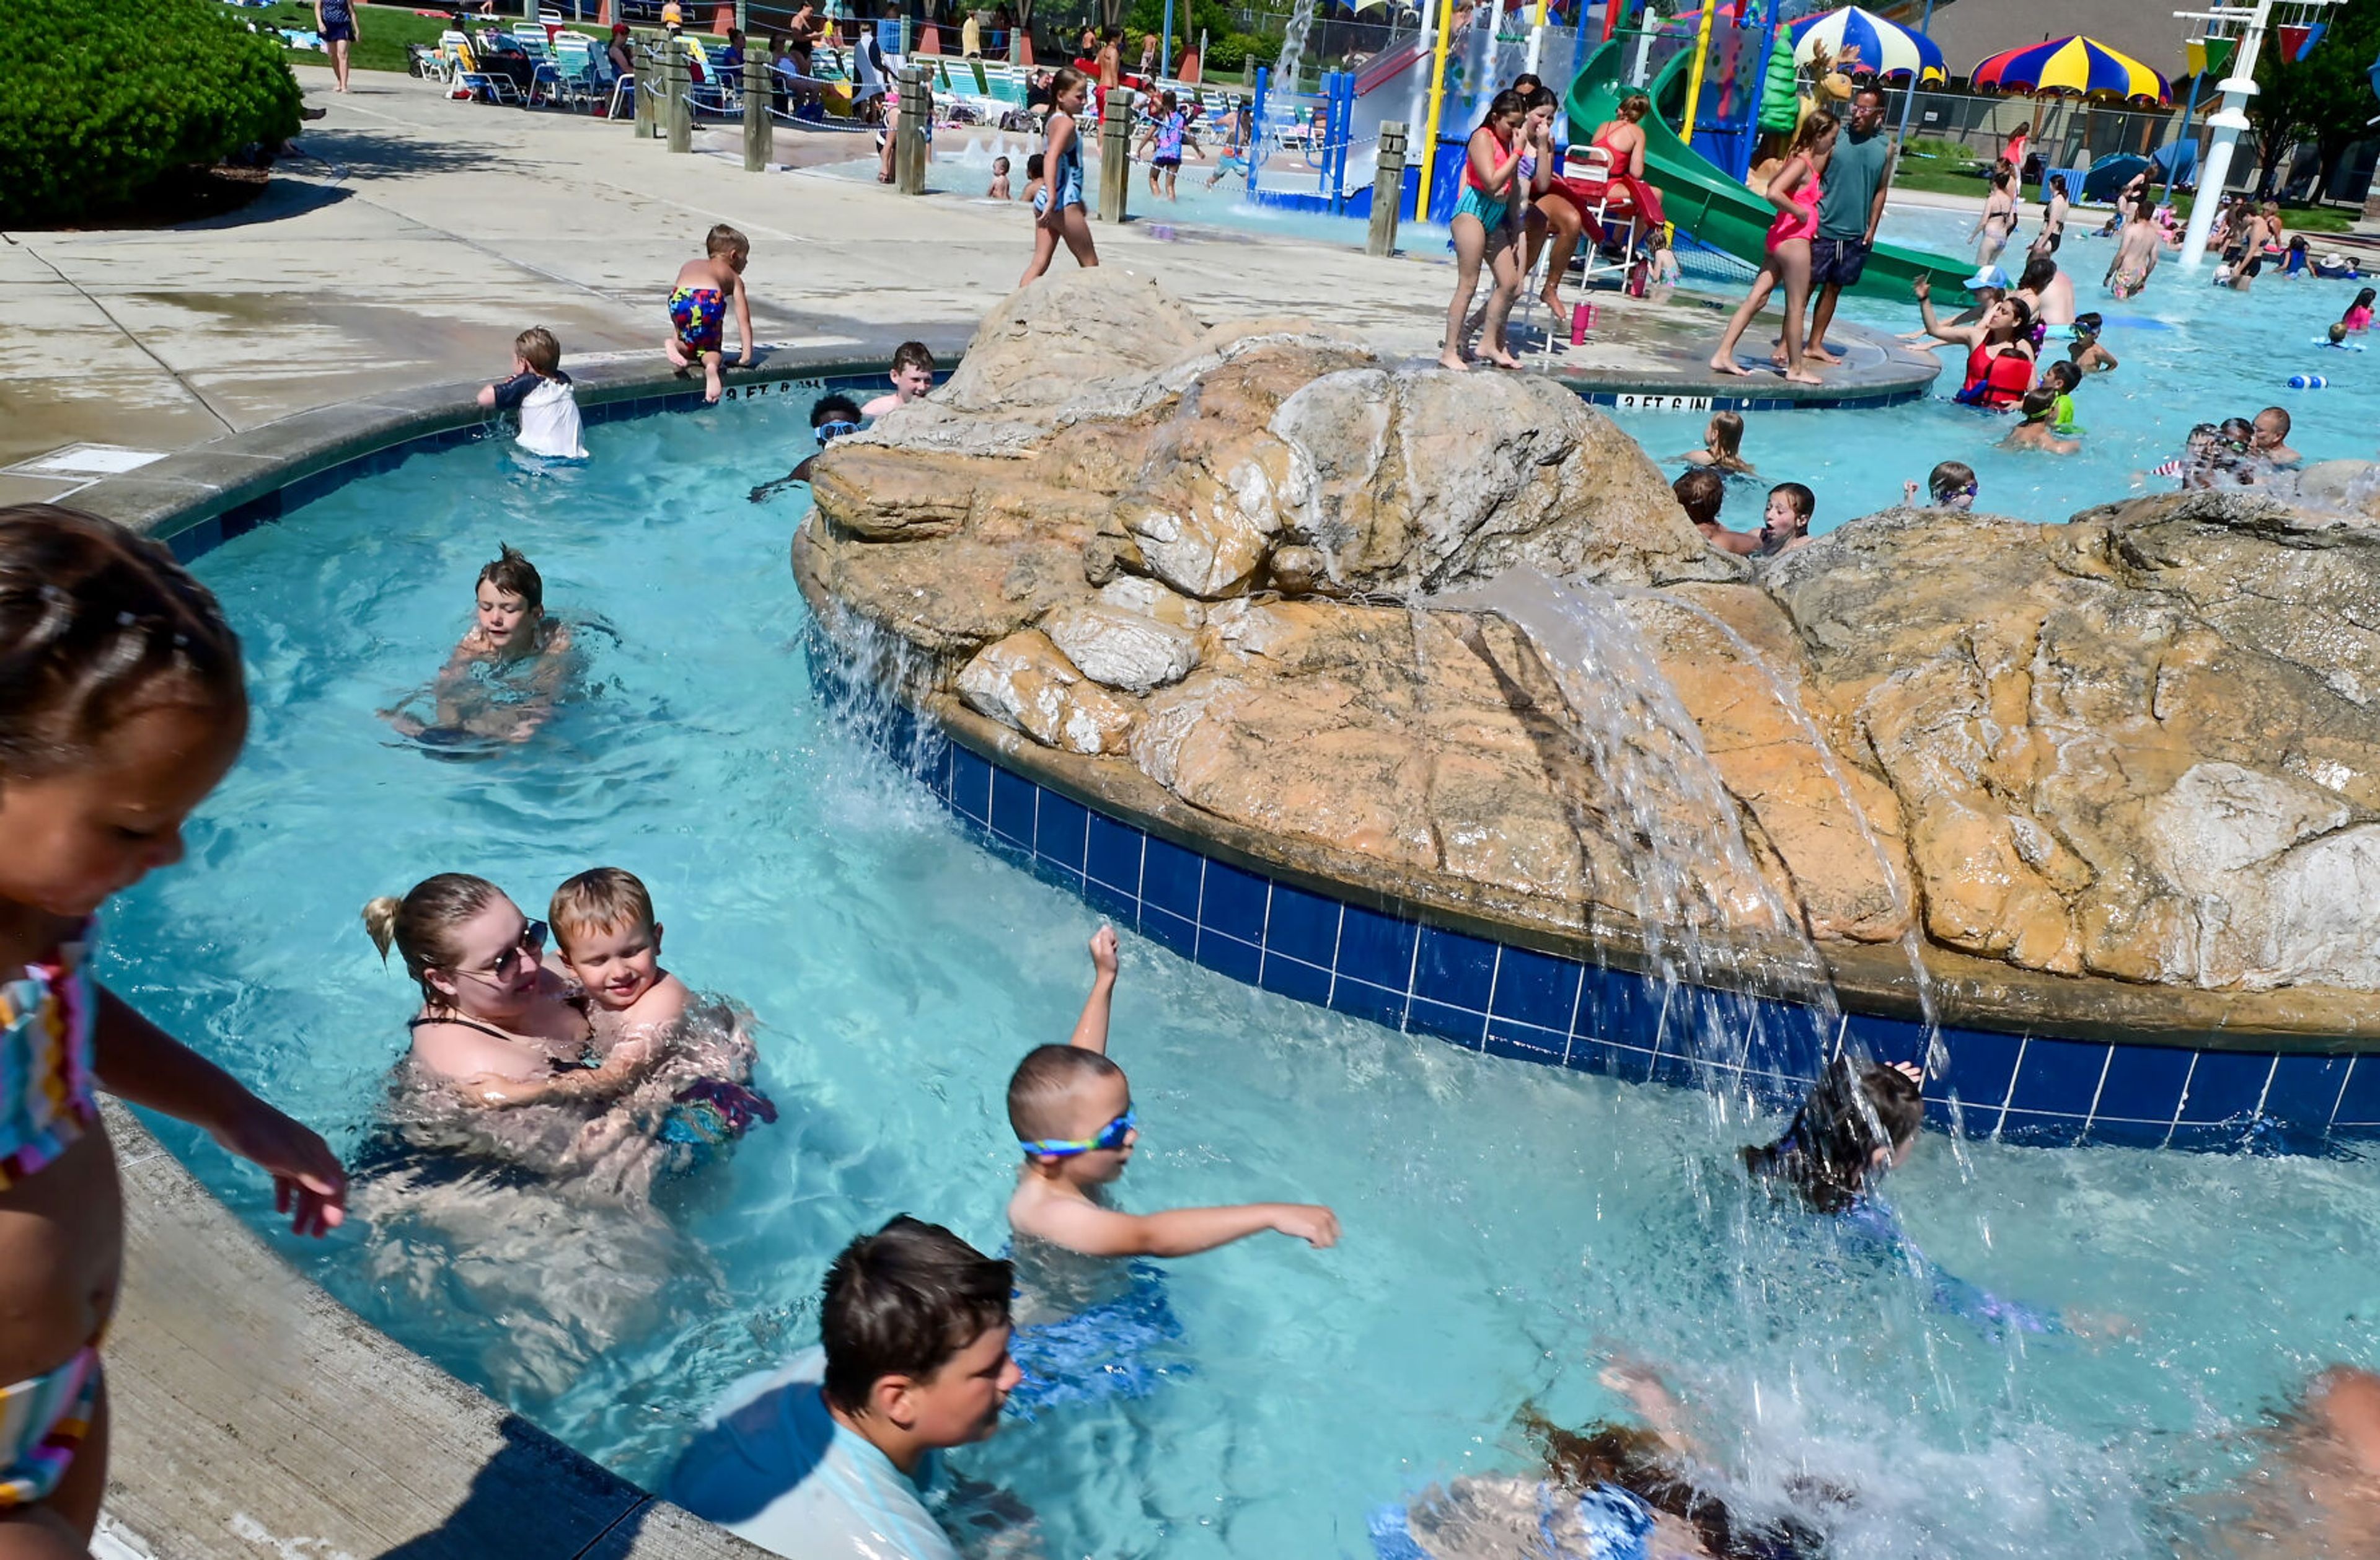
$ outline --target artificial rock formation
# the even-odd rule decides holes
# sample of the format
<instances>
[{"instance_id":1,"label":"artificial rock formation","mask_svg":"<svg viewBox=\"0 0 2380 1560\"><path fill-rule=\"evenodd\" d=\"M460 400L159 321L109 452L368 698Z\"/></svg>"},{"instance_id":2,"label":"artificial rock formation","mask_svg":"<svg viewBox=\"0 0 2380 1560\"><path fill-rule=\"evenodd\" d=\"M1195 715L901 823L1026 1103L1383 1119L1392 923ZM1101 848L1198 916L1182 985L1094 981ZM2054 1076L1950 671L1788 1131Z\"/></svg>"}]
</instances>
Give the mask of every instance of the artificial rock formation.
<instances>
[{"instance_id":1,"label":"artificial rock formation","mask_svg":"<svg viewBox=\"0 0 2380 1560\"><path fill-rule=\"evenodd\" d=\"M1110 267L1044 279L987 319L953 383L820 457L814 514L794 541L796 578L832 633L868 628L912 651L916 699L995 723L1020 762L1277 865L1524 926L1627 945L1657 915L1753 941L1805 931L1824 946L1924 942L2013 969L2221 992L2380 985L2380 535L2353 506L2316 513L2247 495L2171 495L2087 513L2062 526L1930 510L1871 516L1758 569L1706 547L1645 454L1602 415L1547 379L1393 364L1295 320L1208 327L1146 281ZM1563 581L1557 622L1496 604L1498 578L1519 568ZM2362 505L2374 486L2337 471L2325 481Z\"/></svg>"}]
</instances>

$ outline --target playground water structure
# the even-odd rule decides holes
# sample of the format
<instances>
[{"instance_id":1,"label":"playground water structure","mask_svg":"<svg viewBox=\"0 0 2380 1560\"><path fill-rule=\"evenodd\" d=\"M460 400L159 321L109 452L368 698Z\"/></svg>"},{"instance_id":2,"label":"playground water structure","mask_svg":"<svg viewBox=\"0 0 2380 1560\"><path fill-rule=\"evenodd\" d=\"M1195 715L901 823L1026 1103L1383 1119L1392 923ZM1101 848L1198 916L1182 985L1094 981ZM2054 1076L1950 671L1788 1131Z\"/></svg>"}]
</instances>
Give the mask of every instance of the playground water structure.
<instances>
[{"instance_id":1,"label":"playground water structure","mask_svg":"<svg viewBox=\"0 0 2380 1560\"><path fill-rule=\"evenodd\" d=\"M895 763L808 694L807 616L775 558L799 500L754 511L741 495L806 436L808 396L595 422L586 467L534 469L498 438L411 452L198 558L248 644L256 714L246 757L189 830L195 869L158 875L113 910L103 973L151 1013L352 1148L370 1132L383 1071L402 1050L407 982L376 964L353 920L360 899L447 867L492 874L534 911L549 884L600 859L637 869L654 888L679 974L748 1003L762 1028L760 1080L784 1114L644 1219L512 1187L363 1188L351 1224L330 1242L276 1245L374 1323L649 1485L725 1383L810 1341L824 1263L849 1235L907 1209L993 1249L1014 1161L1000 1091L1017 1054L1073 1021L1097 916L1069 892L988 849ZM2146 1560L2206 1534L2202 1499L2252 1467L2264 1413L2329 1359L2363 1359L2380 1182L2370 1159L2035 1150L1931 1137L1890 1187L1914 1239L1948 1269L2041 1310L2097 1319L2089 1335L2024 1334L1937 1306L1932 1275L1772 1201L1736 1172L1732 1151L1782 1125L1723 1095L1639 1085L1451 1046L1251 988L1128 933L1115 1030L1146 1134L1124 1193L1134 1208L1271 1196L1330 1201L1349 1232L1328 1254L1265 1237L1168 1270L1177 1336L1150 1346L1151 1389L1048 1411L956 1459L1038 1512L1048 1554L1362 1556L1366 1512L1450 1476L1530 1468L1512 1416L1524 1402L1569 1425L1617 1408L1596 1369L1613 1347L1658 1363L1684 1388L1715 1489L1753 1509L1822 1517L1842 1560ZM535 741L473 763L442 762L395 740L371 713L445 655L472 576L500 533L541 563L556 609L611 626L579 698ZM168 1141L248 1221L271 1231L270 1190L194 1132L168 1127Z\"/></svg>"}]
</instances>

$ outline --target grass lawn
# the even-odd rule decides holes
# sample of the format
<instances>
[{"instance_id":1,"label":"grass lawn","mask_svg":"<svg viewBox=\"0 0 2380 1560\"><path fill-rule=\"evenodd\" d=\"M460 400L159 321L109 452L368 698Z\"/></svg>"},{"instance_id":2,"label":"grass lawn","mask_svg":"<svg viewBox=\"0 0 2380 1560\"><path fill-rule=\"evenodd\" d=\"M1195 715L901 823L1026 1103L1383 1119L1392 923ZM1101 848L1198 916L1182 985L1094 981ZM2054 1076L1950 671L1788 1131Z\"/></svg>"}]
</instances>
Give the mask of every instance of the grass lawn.
<instances>
[{"instance_id":1,"label":"grass lawn","mask_svg":"<svg viewBox=\"0 0 2380 1560\"><path fill-rule=\"evenodd\" d=\"M408 67L407 45L410 43L434 44L451 24L449 11L424 17L409 7L372 5L358 6L358 35L350 52L352 68L405 72ZM312 4L283 0L269 7L242 6L232 9L236 18L274 29L285 28L310 31L316 29ZM292 62L328 66L327 55L320 51L290 50ZM605 37L608 30L593 23L565 24L591 37ZM501 28L519 19L516 15L494 23Z\"/></svg>"},{"instance_id":2,"label":"grass lawn","mask_svg":"<svg viewBox=\"0 0 2380 1560\"><path fill-rule=\"evenodd\" d=\"M1989 192L1984 166L1970 159L1962 165L1948 154L1930 160L1905 155L1900 161L1893 177L1893 188L1926 192L1971 196L1980 200ZM2346 209L2283 203L2281 209L2288 230L2313 234L2349 232L2354 227L2358 213ZM2174 198L2177 215L2186 223L2193 202L2192 195L2181 192Z\"/></svg>"}]
</instances>

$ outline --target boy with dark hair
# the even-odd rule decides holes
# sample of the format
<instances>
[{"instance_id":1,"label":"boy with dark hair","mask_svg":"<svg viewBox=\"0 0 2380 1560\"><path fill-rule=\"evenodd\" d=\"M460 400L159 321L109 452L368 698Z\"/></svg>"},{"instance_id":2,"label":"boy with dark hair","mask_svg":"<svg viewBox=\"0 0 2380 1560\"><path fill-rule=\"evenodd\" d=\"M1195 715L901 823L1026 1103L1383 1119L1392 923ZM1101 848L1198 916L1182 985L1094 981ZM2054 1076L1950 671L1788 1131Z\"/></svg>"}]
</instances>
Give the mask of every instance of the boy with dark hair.
<instances>
[{"instance_id":1,"label":"boy with dark hair","mask_svg":"<svg viewBox=\"0 0 2380 1560\"><path fill-rule=\"evenodd\" d=\"M1969 465L1955 460L1937 463L1929 474L1926 483L1927 497L1931 506L1971 511L1979 489L1976 474ZM1907 481L1904 484L1904 504L1913 506L1918 503L1918 483Z\"/></svg>"},{"instance_id":2,"label":"boy with dark hair","mask_svg":"<svg viewBox=\"0 0 2380 1560\"><path fill-rule=\"evenodd\" d=\"M1810 542L1808 526L1815 514L1815 493L1806 485L1788 481L1770 489L1759 535L1764 554L1776 554L1797 549Z\"/></svg>"},{"instance_id":3,"label":"boy with dark hair","mask_svg":"<svg viewBox=\"0 0 2380 1560\"><path fill-rule=\"evenodd\" d=\"M748 494L749 502L759 503L790 484L811 482L815 462L832 440L857 432L862 419L858 403L846 394L832 393L821 397L813 407L810 420L817 449L801 459L786 476L756 487Z\"/></svg>"},{"instance_id":4,"label":"boy with dark hair","mask_svg":"<svg viewBox=\"0 0 2380 1560\"><path fill-rule=\"evenodd\" d=\"M893 390L868 402L862 408L863 417L870 420L930 392L937 365L931 351L923 343L912 340L899 345L892 357L889 377Z\"/></svg>"},{"instance_id":5,"label":"boy with dark hair","mask_svg":"<svg viewBox=\"0 0 2380 1560\"><path fill-rule=\"evenodd\" d=\"M582 424L570 379L561 369L559 344L552 333L542 326L532 326L516 337L512 376L483 387L477 396L479 406L498 410L517 409L520 419L519 445L531 454L551 458L576 459L588 456L581 444Z\"/></svg>"},{"instance_id":6,"label":"boy with dark hair","mask_svg":"<svg viewBox=\"0 0 2380 1560\"><path fill-rule=\"evenodd\" d=\"M1673 494L1685 512L1711 545L1730 554L1747 555L1760 551L1761 540L1756 534L1732 530L1721 526L1718 518L1726 493L1726 480L1713 468L1697 466L1683 472L1672 484Z\"/></svg>"},{"instance_id":7,"label":"boy with dark hair","mask_svg":"<svg viewBox=\"0 0 2380 1560\"><path fill-rule=\"evenodd\" d=\"M1115 933L1104 926L1089 942L1095 981L1068 1043L1041 1046L1027 1054L1012 1077L1007 1094L1009 1120L1025 1156L1008 1211L1020 1261L1050 1261L1052 1248L1092 1258L1176 1257L1202 1252L1269 1229L1304 1239L1318 1249L1336 1243L1339 1221L1327 1206L1280 1203L1181 1209L1148 1214L1124 1213L1108 1202L1106 1188L1123 1175L1137 1140L1136 1118L1125 1073L1105 1055L1117 964Z\"/></svg>"},{"instance_id":8,"label":"boy with dark hair","mask_svg":"<svg viewBox=\"0 0 2380 1560\"><path fill-rule=\"evenodd\" d=\"M2022 421L2001 441L2001 447L2017 450L2031 449L2059 455L2076 453L2081 447L2079 441L2058 437L2057 427L2058 390L2044 384L2026 393L2021 403Z\"/></svg>"},{"instance_id":9,"label":"boy with dark hair","mask_svg":"<svg viewBox=\"0 0 2380 1560\"><path fill-rule=\"evenodd\" d=\"M775 1554L808 1560L957 1560L958 1551L924 1502L940 1477L938 1451L990 1437L1019 1372L1009 1358L1011 1264L983 1256L943 1227L903 1215L845 1247L827 1274L822 1293L820 1347L806 1350L776 1372L747 1378L731 1388L679 1458L666 1484L669 1499Z\"/></svg>"},{"instance_id":10,"label":"boy with dark hair","mask_svg":"<svg viewBox=\"0 0 2380 1560\"><path fill-rule=\"evenodd\" d=\"M721 223L707 233L705 257L682 265L668 303L674 332L664 349L681 377L698 361L705 374L705 401L715 404L722 396L723 330L727 306L732 298L742 346L741 366L750 367L757 356L743 273L748 262L750 242L739 230Z\"/></svg>"}]
</instances>

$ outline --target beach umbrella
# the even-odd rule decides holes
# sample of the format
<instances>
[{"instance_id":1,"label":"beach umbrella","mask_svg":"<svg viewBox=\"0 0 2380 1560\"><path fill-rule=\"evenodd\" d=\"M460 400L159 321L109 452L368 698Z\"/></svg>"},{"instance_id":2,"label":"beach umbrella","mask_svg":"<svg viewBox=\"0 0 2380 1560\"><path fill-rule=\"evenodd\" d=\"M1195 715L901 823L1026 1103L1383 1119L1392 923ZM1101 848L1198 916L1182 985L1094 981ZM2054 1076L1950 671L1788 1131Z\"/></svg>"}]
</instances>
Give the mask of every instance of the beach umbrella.
<instances>
[{"instance_id":1,"label":"beach umbrella","mask_svg":"<svg viewBox=\"0 0 2380 1560\"><path fill-rule=\"evenodd\" d=\"M1915 78L1919 82L1946 79L1947 70L1942 52L1928 37L1856 6L1847 6L1821 15L1806 17L1789 24L1796 66L1809 66L1817 48L1823 47L1842 72L1855 77Z\"/></svg>"},{"instance_id":2,"label":"beach umbrella","mask_svg":"<svg viewBox=\"0 0 2380 1560\"><path fill-rule=\"evenodd\" d=\"M2155 105L2171 104L2170 84L2155 70L2086 36L2070 36L2010 50L1985 60L1971 72L1971 85L1977 91L2041 96L2058 95L2097 100L2112 99Z\"/></svg>"}]
</instances>

